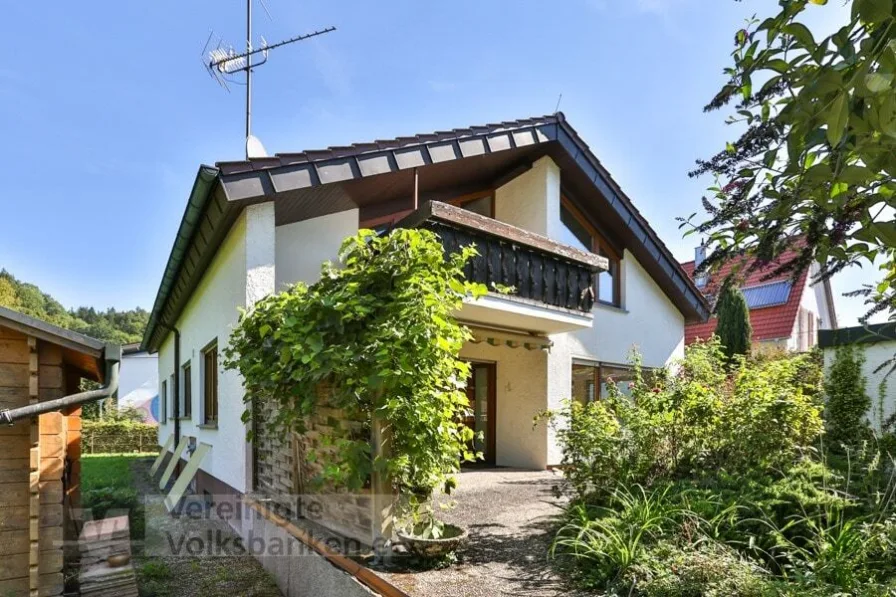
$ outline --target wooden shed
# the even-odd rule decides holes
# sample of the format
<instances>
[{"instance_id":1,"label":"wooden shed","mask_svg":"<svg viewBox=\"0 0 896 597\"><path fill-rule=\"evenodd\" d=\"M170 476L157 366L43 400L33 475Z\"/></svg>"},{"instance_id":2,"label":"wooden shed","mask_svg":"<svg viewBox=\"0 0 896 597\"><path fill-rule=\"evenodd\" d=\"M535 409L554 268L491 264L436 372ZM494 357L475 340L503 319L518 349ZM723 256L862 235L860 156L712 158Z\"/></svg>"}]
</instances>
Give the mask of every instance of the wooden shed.
<instances>
[{"instance_id":1,"label":"wooden shed","mask_svg":"<svg viewBox=\"0 0 896 597\"><path fill-rule=\"evenodd\" d=\"M60 596L64 590L64 566L77 556L77 521L74 515L80 504L80 455L81 405L64 406L55 401L77 393L82 401L101 393L79 394L82 378L104 383L109 376L106 359L117 347L107 347L103 342L0 307L0 422L8 423L0 425L0 596ZM16 416L16 410L30 405L54 409L37 416Z\"/></svg>"}]
</instances>

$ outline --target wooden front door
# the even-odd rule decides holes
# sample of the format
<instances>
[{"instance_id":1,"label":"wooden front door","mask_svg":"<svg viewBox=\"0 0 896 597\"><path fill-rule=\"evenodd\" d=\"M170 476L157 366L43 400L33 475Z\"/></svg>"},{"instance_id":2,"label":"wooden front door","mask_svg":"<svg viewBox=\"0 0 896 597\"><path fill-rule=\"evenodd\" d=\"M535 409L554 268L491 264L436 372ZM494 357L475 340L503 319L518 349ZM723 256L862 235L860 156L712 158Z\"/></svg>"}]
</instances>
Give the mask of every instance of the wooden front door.
<instances>
[{"instance_id":1,"label":"wooden front door","mask_svg":"<svg viewBox=\"0 0 896 597\"><path fill-rule=\"evenodd\" d=\"M475 452L482 452L484 460L477 462L495 466L495 434L496 412L496 365L492 363L471 362L470 367L470 376L467 382L466 392L470 405L470 412L463 422L477 434L473 447Z\"/></svg>"}]
</instances>

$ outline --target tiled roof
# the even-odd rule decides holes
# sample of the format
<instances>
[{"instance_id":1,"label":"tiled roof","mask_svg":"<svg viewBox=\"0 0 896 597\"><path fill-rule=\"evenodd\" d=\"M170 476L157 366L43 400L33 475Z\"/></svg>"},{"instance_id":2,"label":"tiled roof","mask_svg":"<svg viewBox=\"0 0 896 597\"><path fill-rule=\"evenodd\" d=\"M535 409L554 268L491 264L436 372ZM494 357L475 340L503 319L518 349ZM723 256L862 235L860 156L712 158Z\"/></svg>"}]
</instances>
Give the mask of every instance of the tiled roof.
<instances>
[{"instance_id":1,"label":"tiled roof","mask_svg":"<svg viewBox=\"0 0 896 597\"><path fill-rule=\"evenodd\" d=\"M762 341L789 338L793 332L803 293L808 280L808 271L803 271L797 279L793 280L790 273L782 273L769 279L765 278L778 267L795 257L795 252L789 251L781 255L777 260L749 271L739 285L746 295L752 295L754 301L750 311L750 317L754 341ZM733 270L747 271L753 263L749 260L745 258L729 261L711 276L702 290L707 295L716 295L720 285ZM685 343L690 344L699 339L707 339L715 332L716 318L712 317L705 322L685 325ZM693 279L694 261L682 263L683 270Z\"/></svg>"}]
</instances>

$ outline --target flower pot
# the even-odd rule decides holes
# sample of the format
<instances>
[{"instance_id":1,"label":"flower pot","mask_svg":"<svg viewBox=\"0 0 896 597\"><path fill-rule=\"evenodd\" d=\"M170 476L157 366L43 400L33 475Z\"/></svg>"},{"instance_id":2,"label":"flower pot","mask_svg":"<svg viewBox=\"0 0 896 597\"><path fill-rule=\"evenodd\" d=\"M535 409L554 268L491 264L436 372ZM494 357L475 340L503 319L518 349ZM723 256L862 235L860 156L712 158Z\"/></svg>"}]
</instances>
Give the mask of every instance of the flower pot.
<instances>
[{"instance_id":1,"label":"flower pot","mask_svg":"<svg viewBox=\"0 0 896 597\"><path fill-rule=\"evenodd\" d=\"M402 544L406 546L409 552L421 558L439 558L457 550L467 539L467 530L451 524L444 524L443 535L439 538L424 538L398 531L397 535Z\"/></svg>"}]
</instances>

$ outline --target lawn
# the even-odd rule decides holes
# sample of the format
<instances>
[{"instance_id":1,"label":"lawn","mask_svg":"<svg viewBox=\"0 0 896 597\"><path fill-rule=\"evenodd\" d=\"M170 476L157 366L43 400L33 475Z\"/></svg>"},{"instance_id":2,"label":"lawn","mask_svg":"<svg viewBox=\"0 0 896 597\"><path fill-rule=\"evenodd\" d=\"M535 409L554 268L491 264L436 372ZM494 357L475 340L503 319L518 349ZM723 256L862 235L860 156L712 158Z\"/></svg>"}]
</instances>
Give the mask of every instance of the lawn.
<instances>
[{"instance_id":1,"label":"lawn","mask_svg":"<svg viewBox=\"0 0 896 597\"><path fill-rule=\"evenodd\" d=\"M99 454L81 455L81 488L83 494L100 488L133 488L132 462L140 458L155 456L154 454L127 453L129 454Z\"/></svg>"}]
</instances>

